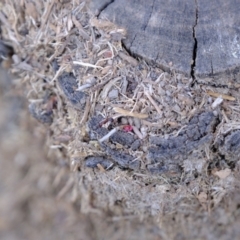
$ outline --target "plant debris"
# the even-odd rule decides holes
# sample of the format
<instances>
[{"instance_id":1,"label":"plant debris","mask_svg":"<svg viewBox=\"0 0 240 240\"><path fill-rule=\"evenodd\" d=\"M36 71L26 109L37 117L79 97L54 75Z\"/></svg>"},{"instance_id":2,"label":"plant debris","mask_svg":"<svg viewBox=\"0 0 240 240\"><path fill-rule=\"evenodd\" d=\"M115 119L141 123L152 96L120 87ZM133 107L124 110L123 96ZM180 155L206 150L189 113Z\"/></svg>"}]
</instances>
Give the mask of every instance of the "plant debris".
<instances>
[{"instance_id":1,"label":"plant debris","mask_svg":"<svg viewBox=\"0 0 240 240\"><path fill-rule=\"evenodd\" d=\"M230 178L209 180L208 173L215 169L220 171L227 168L236 173L240 152L239 147L240 111L238 90L231 88L216 88L211 86L198 84L192 85L192 80L176 72L166 72L143 61L135 59L125 51L121 41L127 36L125 30L104 19L97 19L90 10L86 1L31 1L6 0L5 4L1 3L0 21L2 22L2 37L10 42L14 50L11 71L18 76L18 83L23 85L30 103L30 113L40 121L50 125L48 146L59 154L59 159L68 158L68 168L77 174L76 190L81 197L81 211L85 213L93 211L93 208L115 212L115 203L121 200L125 202L121 215L136 215L145 218L151 215L157 218L175 211L175 203L182 201L183 212L195 212L193 205L189 204L189 211L184 208L188 203L189 195L196 197L201 192L208 192L208 198L213 200L209 208L217 206L235 185ZM71 190L75 184L70 179L60 196ZM200 203L205 204L206 196L200 196ZM221 98L221 102L214 102L214 98ZM54 100L46 97L46 92L48 97L54 96Z\"/></svg>"}]
</instances>

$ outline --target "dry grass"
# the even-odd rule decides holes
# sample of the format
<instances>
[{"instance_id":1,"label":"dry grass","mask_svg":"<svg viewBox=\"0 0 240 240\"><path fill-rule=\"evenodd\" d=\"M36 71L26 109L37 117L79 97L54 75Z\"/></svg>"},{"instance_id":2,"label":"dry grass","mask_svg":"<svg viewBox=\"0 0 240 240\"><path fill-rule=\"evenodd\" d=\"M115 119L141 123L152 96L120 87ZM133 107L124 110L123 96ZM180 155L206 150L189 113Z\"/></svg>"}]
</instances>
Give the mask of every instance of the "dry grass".
<instances>
[{"instance_id":1,"label":"dry grass","mask_svg":"<svg viewBox=\"0 0 240 240\"><path fill-rule=\"evenodd\" d=\"M140 171L135 172L123 171L117 167L105 172L99 165L99 169L89 169L84 167L84 157L101 153L98 141L85 141L88 133L87 121L92 117L99 114L106 118L120 119L124 124L133 126L133 134L144 141L139 151L130 152L133 157L144 162L146 158L147 137L157 135L177 135L182 126L184 127L195 113L199 111L213 110L223 116L215 135L220 136L234 129L239 129L240 124L239 120L240 114L238 88L218 88L202 85L191 87L192 81L177 73L167 73L158 68L150 66L142 60L137 61L123 49L121 41L126 35L126 31L104 19L97 19L91 13L86 2L77 0L67 1L63 4L59 1L29 1L5 0L1 5L0 19L2 23L2 36L14 46L15 54L12 58L12 73L19 75L16 84L25 86L25 93L30 102L40 104L44 111L50 107L53 112L53 121L49 128L49 138L47 143L52 151L54 150L59 158L59 165L62 159L67 159L66 164L72 173L56 195L58 199L68 196L73 204L77 205L82 213L99 215L108 212L113 220L129 218L153 219L173 240L182 227L182 236L202 236L209 237L208 232L203 231L201 225L210 222L213 229L217 222L217 214L222 214L223 228L237 230L236 226L229 224L235 219L239 219L239 213L234 217L230 215L238 208L230 208L230 195L237 199L239 195L235 193L238 189L239 177L238 161L236 167L229 170L229 174L219 172L227 168L216 166L210 174L207 169L212 156L206 147L205 158L192 161L188 159L183 164L184 171L180 177L174 178L152 175L146 172L143 163ZM85 109L76 109L64 96L56 79L64 72L72 72L76 78L79 91L84 91L87 95ZM53 102L46 102L46 96L53 95L58 107L53 107ZM60 171L56 176L54 182L56 186L65 175ZM172 233L168 222L177 225ZM60 66L57 70L53 65L54 61ZM220 97L222 101L214 103L215 99ZM100 142L105 140L110 136L106 136ZM220 227L215 236L221 232ZM124 149L119 143L118 148Z\"/></svg>"}]
</instances>

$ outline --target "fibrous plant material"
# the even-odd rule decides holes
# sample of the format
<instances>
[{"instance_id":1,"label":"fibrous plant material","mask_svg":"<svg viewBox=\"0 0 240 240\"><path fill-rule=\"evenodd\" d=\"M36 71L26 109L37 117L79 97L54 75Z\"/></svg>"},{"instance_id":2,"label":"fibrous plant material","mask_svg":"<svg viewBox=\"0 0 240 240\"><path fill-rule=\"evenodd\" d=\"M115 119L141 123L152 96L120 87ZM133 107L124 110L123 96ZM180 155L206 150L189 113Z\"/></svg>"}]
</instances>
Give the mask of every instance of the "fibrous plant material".
<instances>
[{"instance_id":1,"label":"fibrous plant material","mask_svg":"<svg viewBox=\"0 0 240 240\"><path fill-rule=\"evenodd\" d=\"M31 14L26 11L27 1L6 1L0 13L6 18L1 18L3 37L10 41L15 51L13 58L12 72L18 75L18 84L24 84L32 115L40 121L49 124L49 146L58 153L60 159L68 159L64 163L76 176L76 185L69 183L63 192L71 191L74 185L79 195L74 201L79 201L83 212L91 212L95 209L115 212L117 202L122 201L122 215L136 214L143 217L174 212L181 198L184 206L186 199L194 198L198 202L197 197L200 190L207 194L210 202L209 206L216 206L227 193L220 196L215 193L215 187L222 183L223 188L234 189L234 183L230 181L220 183L218 178L213 178L212 172L226 168L236 172L238 158L233 158L234 164L232 164L232 156L239 156L237 131L239 127L239 95L237 90L229 88L216 88L205 85L192 85L192 80L174 72L169 73L129 56L122 45L122 39L127 37L124 29L104 19L98 19L89 10L87 2L75 0L64 3L57 1L33 1ZM215 97L222 96L222 102L212 108ZM189 213L195 208L190 205ZM59 159L56 164L63 164ZM205 182L212 182L207 187Z\"/></svg>"}]
</instances>

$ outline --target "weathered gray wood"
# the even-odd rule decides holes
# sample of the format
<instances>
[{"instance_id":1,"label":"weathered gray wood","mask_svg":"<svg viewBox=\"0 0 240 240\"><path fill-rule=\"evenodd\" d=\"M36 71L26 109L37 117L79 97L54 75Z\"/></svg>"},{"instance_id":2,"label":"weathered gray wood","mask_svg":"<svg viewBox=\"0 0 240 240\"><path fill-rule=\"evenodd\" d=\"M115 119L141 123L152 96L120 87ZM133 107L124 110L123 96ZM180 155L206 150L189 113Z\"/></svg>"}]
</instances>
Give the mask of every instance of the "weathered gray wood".
<instances>
[{"instance_id":1,"label":"weathered gray wood","mask_svg":"<svg viewBox=\"0 0 240 240\"><path fill-rule=\"evenodd\" d=\"M214 0L210 1L206 0L198 1L198 22L196 28L196 37L198 45L197 47L196 68L195 73L197 78L204 78L208 76L215 78L217 84L220 79L223 85L228 80L237 80L239 72L240 62L240 0L234 0L227 1L223 0ZM224 81L224 75L226 81Z\"/></svg>"},{"instance_id":2,"label":"weathered gray wood","mask_svg":"<svg viewBox=\"0 0 240 240\"><path fill-rule=\"evenodd\" d=\"M190 1L174 0L165 1L159 0L134 0L116 0L111 3L101 12L100 17L106 17L127 29L127 37L124 43L129 51L134 54L140 56L157 64L164 68L169 68L171 64L176 69L189 75L191 72L191 66L194 43L193 34L193 26L195 22L195 1ZM99 5L99 0L93 0L92 5L101 8Z\"/></svg>"},{"instance_id":3,"label":"weathered gray wood","mask_svg":"<svg viewBox=\"0 0 240 240\"><path fill-rule=\"evenodd\" d=\"M196 77L197 80L204 78L208 81L214 80L215 84L228 84L228 80L238 81L240 61L240 0L233 0L229 1L221 0L214 0L210 1L204 0L151 0L147 1L143 0L107 0L103 1L99 0L92 0L90 6L96 12L103 18L107 17L111 21L126 28L127 30L127 37L124 41L126 48L133 54L144 58L149 61L157 64L161 67L166 70L171 68L190 76Z\"/></svg>"},{"instance_id":4,"label":"weathered gray wood","mask_svg":"<svg viewBox=\"0 0 240 240\"><path fill-rule=\"evenodd\" d=\"M112 0L94 0L92 1L90 0L90 5L92 9L94 12L94 14L99 15L103 9L113 2Z\"/></svg>"}]
</instances>

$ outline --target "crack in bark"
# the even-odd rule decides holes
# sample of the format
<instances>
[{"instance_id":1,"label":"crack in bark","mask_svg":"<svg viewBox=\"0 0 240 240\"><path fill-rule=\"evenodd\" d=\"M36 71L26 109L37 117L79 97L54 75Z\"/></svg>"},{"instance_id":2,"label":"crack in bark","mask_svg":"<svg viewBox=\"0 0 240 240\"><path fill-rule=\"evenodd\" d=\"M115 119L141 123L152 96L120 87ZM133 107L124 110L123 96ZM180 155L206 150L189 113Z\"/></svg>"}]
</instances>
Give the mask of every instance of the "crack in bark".
<instances>
[{"instance_id":1,"label":"crack in bark","mask_svg":"<svg viewBox=\"0 0 240 240\"><path fill-rule=\"evenodd\" d=\"M211 60L211 74L213 75L214 74L213 67L212 58Z\"/></svg>"},{"instance_id":2,"label":"crack in bark","mask_svg":"<svg viewBox=\"0 0 240 240\"><path fill-rule=\"evenodd\" d=\"M131 42L130 47L129 45L129 50L131 53L131 48L133 44L133 42L134 42L137 35L136 33L132 41Z\"/></svg>"},{"instance_id":3,"label":"crack in bark","mask_svg":"<svg viewBox=\"0 0 240 240\"><path fill-rule=\"evenodd\" d=\"M195 13L196 15L195 20L195 24L193 26L193 34L194 44L192 57L191 72L191 76L193 80L193 84L194 83L196 78L195 75L196 58L197 56L197 46L198 44L196 36L196 27L198 23L198 0L195 0L196 9Z\"/></svg>"},{"instance_id":4,"label":"crack in bark","mask_svg":"<svg viewBox=\"0 0 240 240\"><path fill-rule=\"evenodd\" d=\"M131 48L133 44L134 40L135 41L137 34L135 34L132 41L131 42L129 48L127 48L127 47L122 40L122 45L123 47L129 55L136 59L136 55L135 57L131 50ZM153 11L155 3L156 0L153 0L152 8L147 21L146 20L146 24L143 26L142 30L143 29L144 32L147 27L152 16Z\"/></svg>"},{"instance_id":5,"label":"crack in bark","mask_svg":"<svg viewBox=\"0 0 240 240\"><path fill-rule=\"evenodd\" d=\"M132 46L135 39L137 35L136 33L135 36L133 38L133 40L132 40L130 45L129 48L127 47L123 41L122 39L122 46L129 55L137 60L135 56L132 54L131 49Z\"/></svg>"},{"instance_id":6,"label":"crack in bark","mask_svg":"<svg viewBox=\"0 0 240 240\"><path fill-rule=\"evenodd\" d=\"M126 52L131 56L136 59L131 52L131 48L133 43L135 39L137 34L136 33L131 43L129 48L127 48L127 47L122 40L122 45ZM109 5L110 5L116 1L114 0L112 0L102 6L100 10L99 8L99 13L97 15L97 19L103 11L109 7ZM155 0L154 1L155 3Z\"/></svg>"},{"instance_id":7,"label":"crack in bark","mask_svg":"<svg viewBox=\"0 0 240 240\"><path fill-rule=\"evenodd\" d=\"M154 60L155 64L159 56L159 52L158 51L156 58Z\"/></svg>"},{"instance_id":8,"label":"crack in bark","mask_svg":"<svg viewBox=\"0 0 240 240\"><path fill-rule=\"evenodd\" d=\"M105 4L99 9L99 13L97 15L97 19L99 17L102 12L103 11L116 0L111 0L111 1Z\"/></svg>"}]
</instances>

